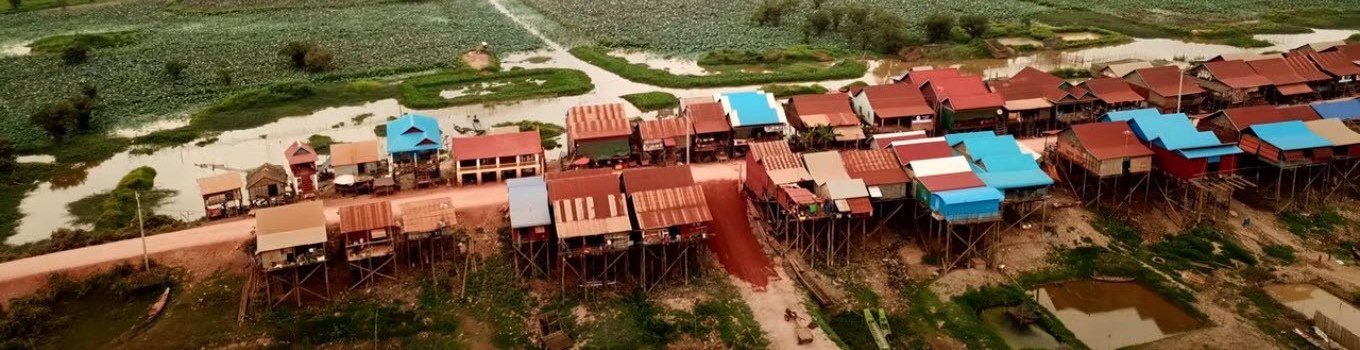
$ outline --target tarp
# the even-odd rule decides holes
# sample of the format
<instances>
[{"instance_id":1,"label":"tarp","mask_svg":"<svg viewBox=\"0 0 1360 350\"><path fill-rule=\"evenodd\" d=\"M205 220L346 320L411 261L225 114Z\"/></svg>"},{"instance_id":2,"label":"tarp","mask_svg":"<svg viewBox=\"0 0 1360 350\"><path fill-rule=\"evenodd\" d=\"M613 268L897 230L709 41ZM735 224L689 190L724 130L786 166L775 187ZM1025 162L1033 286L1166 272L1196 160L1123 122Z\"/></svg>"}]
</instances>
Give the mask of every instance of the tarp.
<instances>
[{"instance_id":1,"label":"tarp","mask_svg":"<svg viewBox=\"0 0 1360 350\"><path fill-rule=\"evenodd\" d=\"M535 176L510 179L506 181L509 203L510 228L522 228L544 226L551 224L546 183L542 176Z\"/></svg>"},{"instance_id":2,"label":"tarp","mask_svg":"<svg viewBox=\"0 0 1360 350\"><path fill-rule=\"evenodd\" d=\"M1289 151L1333 146L1330 141L1314 133L1302 121L1286 121L1282 122L1255 125L1249 128L1254 133L1261 139L1281 150Z\"/></svg>"}]
</instances>

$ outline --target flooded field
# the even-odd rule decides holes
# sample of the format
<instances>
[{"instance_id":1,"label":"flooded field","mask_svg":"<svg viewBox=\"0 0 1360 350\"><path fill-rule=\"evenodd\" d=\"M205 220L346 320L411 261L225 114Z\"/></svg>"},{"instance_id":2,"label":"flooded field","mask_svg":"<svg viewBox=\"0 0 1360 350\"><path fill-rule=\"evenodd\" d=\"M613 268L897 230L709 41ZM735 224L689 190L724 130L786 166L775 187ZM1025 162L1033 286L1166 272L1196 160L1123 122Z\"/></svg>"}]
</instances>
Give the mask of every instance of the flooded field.
<instances>
[{"instance_id":1,"label":"flooded field","mask_svg":"<svg viewBox=\"0 0 1360 350\"><path fill-rule=\"evenodd\" d=\"M1292 309L1302 314L1309 319L1313 319L1316 313L1320 313L1333 320L1355 333L1360 333L1360 310L1325 290L1310 284L1281 284L1263 287L1267 293L1273 298Z\"/></svg>"},{"instance_id":2,"label":"flooded field","mask_svg":"<svg viewBox=\"0 0 1360 350\"><path fill-rule=\"evenodd\" d=\"M1038 290L1038 302L1052 312L1084 343L1094 349L1113 349L1150 342L1175 334L1203 327L1201 322L1169 302L1153 291L1137 283L1123 283L1083 280L1059 283L1045 286Z\"/></svg>"},{"instance_id":3,"label":"flooded field","mask_svg":"<svg viewBox=\"0 0 1360 350\"><path fill-rule=\"evenodd\" d=\"M980 315L981 320L994 331L1013 349L1055 349L1060 347L1061 343L1053 336L1037 324L1021 325L1007 314L1008 307L994 307L983 310Z\"/></svg>"}]
</instances>

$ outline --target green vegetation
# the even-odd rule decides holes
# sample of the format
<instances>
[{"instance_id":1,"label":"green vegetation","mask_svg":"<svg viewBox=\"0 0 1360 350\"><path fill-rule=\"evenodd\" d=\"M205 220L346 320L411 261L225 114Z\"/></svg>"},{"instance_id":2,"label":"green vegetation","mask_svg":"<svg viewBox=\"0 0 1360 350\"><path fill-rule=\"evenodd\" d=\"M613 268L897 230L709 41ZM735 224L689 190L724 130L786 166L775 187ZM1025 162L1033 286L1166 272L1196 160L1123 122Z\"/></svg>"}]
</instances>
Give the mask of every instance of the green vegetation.
<instances>
[{"instance_id":1,"label":"green vegetation","mask_svg":"<svg viewBox=\"0 0 1360 350\"><path fill-rule=\"evenodd\" d=\"M797 95L812 94L824 94L828 92L828 89L818 84L806 85L774 84L762 86L759 90L773 94L777 98L785 98Z\"/></svg>"},{"instance_id":2,"label":"green vegetation","mask_svg":"<svg viewBox=\"0 0 1360 350\"><path fill-rule=\"evenodd\" d=\"M752 50L725 49L706 53L697 62L700 66L715 67L729 65L776 65L803 62L834 62L838 54L832 50L804 45L795 45L787 47L766 49L762 51Z\"/></svg>"},{"instance_id":3,"label":"green vegetation","mask_svg":"<svg viewBox=\"0 0 1360 350\"><path fill-rule=\"evenodd\" d=\"M1136 249L1142 245L1142 235L1137 229L1127 222L1104 211L1098 211L1095 218L1091 222L1092 227L1108 236L1124 248L1132 249Z\"/></svg>"},{"instance_id":4,"label":"green vegetation","mask_svg":"<svg viewBox=\"0 0 1360 350\"><path fill-rule=\"evenodd\" d=\"M664 109L674 108L679 106L679 100L675 95L664 92L647 92L620 96L623 99L644 112L653 111Z\"/></svg>"},{"instance_id":5,"label":"green vegetation","mask_svg":"<svg viewBox=\"0 0 1360 350\"><path fill-rule=\"evenodd\" d=\"M241 288L243 288L244 278L220 270L201 280L188 284L187 289L174 292L165 310L155 323L122 341L123 346L130 349L167 348L185 349L194 348L212 348L229 344L238 339L255 339L259 333L249 321L244 325L238 325L236 318ZM223 330L234 330L229 332Z\"/></svg>"},{"instance_id":6,"label":"green vegetation","mask_svg":"<svg viewBox=\"0 0 1360 350\"><path fill-rule=\"evenodd\" d=\"M1192 269L1210 270L1221 267L1233 267L1234 260L1249 266L1257 264L1257 259L1239 243L1216 229L1209 227L1199 227L1187 232L1174 235L1169 235L1162 240L1147 247L1148 253L1165 259L1165 266L1176 271Z\"/></svg>"},{"instance_id":7,"label":"green vegetation","mask_svg":"<svg viewBox=\"0 0 1360 350\"><path fill-rule=\"evenodd\" d=\"M953 298L952 301L970 311L967 315L972 317L958 317L962 322L970 325L959 331L976 332L978 327L987 327L977 316L985 309L995 307L1005 307L1023 305L1030 310L1035 310L1039 316L1039 325L1053 335L1058 341L1075 349L1088 349L1070 330L1066 328L1058 318L1025 293L1020 287L1012 285L1002 285L1000 286L991 286L978 289L971 288L966 292ZM992 348L1005 348L1003 340L1000 347L996 347L991 341L1002 340L998 337L971 337L988 342L987 347ZM951 333L969 334L963 332L953 331ZM971 344L969 348L981 348Z\"/></svg>"},{"instance_id":8,"label":"green vegetation","mask_svg":"<svg viewBox=\"0 0 1360 350\"><path fill-rule=\"evenodd\" d=\"M577 47L569 51L578 58L632 81L664 87L677 88L690 88L736 86L783 82L809 81L858 78L862 76L867 69L864 65L852 60L844 60L829 67L818 64L791 64L768 73L731 72L712 75L676 75L667 71L650 68L645 65L629 63L626 59L609 55L607 49L596 47Z\"/></svg>"},{"instance_id":9,"label":"green vegetation","mask_svg":"<svg viewBox=\"0 0 1360 350\"><path fill-rule=\"evenodd\" d=\"M1238 287L1241 298L1234 309L1238 314L1249 320L1265 334L1271 336L1280 346L1289 348L1300 349L1314 347L1307 342L1293 333L1293 329L1307 329L1311 324L1307 317L1289 308L1267 294L1262 288L1254 286Z\"/></svg>"},{"instance_id":10,"label":"green vegetation","mask_svg":"<svg viewBox=\"0 0 1360 350\"><path fill-rule=\"evenodd\" d=\"M547 97L573 96L586 93L594 89L591 79L582 72L569 69L519 69L489 74L460 70L443 72L411 78L403 81L400 99L403 105L414 108L437 108L460 105L520 100ZM463 90L463 95L451 98L440 97L440 92L449 90Z\"/></svg>"},{"instance_id":11,"label":"green vegetation","mask_svg":"<svg viewBox=\"0 0 1360 350\"><path fill-rule=\"evenodd\" d=\"M1347 220L1336 211L1328 209L1313 213L1284 212L1277 215L1277 219L1291 232L1303 238L1309 238L1314 236L1329 237L1333 235L1339 229L1347 225Z\"/></svg>"},{"instance_id":12,"label":"green vegetation","mask_svg":"<svg viewBox=\"0 0 1360 350\"><path fill-rule=\"evenodd\" d=\"M324 155L328 155L330 150L330 146L335 143L334 139L332 137L324 135L316 134L309 136L307 143L319 154Z\"/></svg>"},{"instance_id":13,"label":"green vegetation","mask_svg":"<svg viewBox=\"0 0 1360 350\"><path fill-rule=\"evenodd\" d=\"M34 294L13 299L7 312L0 314L0 348L13 349L49 346L56 348L98 348L108 344L131 330L145 319L146 309L166 287L176 287L180 271L154 265L147 271L127 265L119 265L108 271L77 281L63 275L55 275L42 290Z\"/></svg>"},{"instance_id":14,"label":"green vegetation","mask_svg":"<svg viewBox=\"0 0 1360 350\"><path fill-rule=\"evenodd\" d=\"M577 344L589 344L586 348L601 349L662 349L681 344L722 344L721 348L738 349L763 349L769 347L749 307L740 297L736 289L724 277L698 279L694 286L685 288L703 294L691 307L664 305L639 294L583 302L571 297L553 308L576 333ZM586 309L593 317L589 321L574 318L571 310L578 307ZM686 338L694 343L682 342Z\"/></svg>"},{"instance_id":15,"label":"green vegetation","mask_svg":"<svg viewBox=\"0 0 1360 350\"><path fill-rule=\"evenodd\" d=\"M46 37L36 40L28 45L34 54L53 53L60 53L74 46L83 45L90 49L100 49L113 48L135 44L141 39L141 33L137 31L117 31L113 32L89 33L58 35Z\"/></svg>"},{"instance_id":16,"label":"green vegetation","mask_svg":"<svg viewBox=\"0 0 1360 350\"><path fill-rule=\"evenodd\" d=\"M565 127L555 124L538 121L528 120L522 120L517 122L503 122L492 125L495 127L502 127L506 126L517 125L520 131L527 131L536 130L539 132L542 147L546 150L556 149L562 145L556 139L566 131Z\"/></svg>"},{"instance_id":17,"label":"green vegetation","mask_svg":"<svg viewBox=\"0 0 1360 350\"><path fill-rule=\"evenodd\" d=\"M1263 250L1266 255L1287 264L1291 264L1298 261L1294 248L1286 245L1272 244L1263 247Z\"/></svg>"}]
</instances>

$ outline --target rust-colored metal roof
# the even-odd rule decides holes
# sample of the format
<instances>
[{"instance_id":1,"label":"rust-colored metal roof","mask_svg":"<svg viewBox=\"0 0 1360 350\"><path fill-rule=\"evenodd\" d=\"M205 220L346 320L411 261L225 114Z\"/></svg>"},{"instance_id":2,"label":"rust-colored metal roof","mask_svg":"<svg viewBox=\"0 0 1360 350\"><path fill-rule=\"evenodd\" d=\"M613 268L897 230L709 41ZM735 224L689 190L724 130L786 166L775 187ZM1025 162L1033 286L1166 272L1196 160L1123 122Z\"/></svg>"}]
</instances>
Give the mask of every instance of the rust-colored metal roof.
<instances>
[{"instance_id":1,"label":"rust-colored metal roof","mask_svg":"<svg viewBox=\"0 0 1360 350\"><path fill-rule=\"evenodd\" d=\"M570 138L574 141L578 141L627 136L631 134L631 129L629 121L625 113L623 104L619 103L606 104L571 107L567 115L566 126Z\"/></svg>"},{"instance_id":2,"label":"rust-colored metal roof","mask_svg":"<svg viewBox=\"0 0 1360 350\"><path fill-rule=\"evenodd\" d=\"M1360 66L1354 63L1355 60L1343 53L1338 51L1331 51L1327 52L1311 52L1307 56L1320 67L1324 71L1334 76L1360 75Z\"/></svg>"},{"instance_id":3,"label":"rust-colored metal roof","mask_svg":"<svg viewBox=\"0 0 1360 350\"><path fill-rule=\"evenodd\" d=\"M239 191L243 186L242 177L241 173L232 171L222 174L196 179L199 186L200 192L203 196L233 191Z\"/></svg>"},{"instance_id":4,"label":"rust-colored metal roof","mask_svg":"<svg viewBox=\"0 0 1360 350\"><path fill-rule=\"evenodd\" d=\"M1291 120L1296 120L1309 121L1323 119L1311 105L1305 104L1300 105L1284 106L1277 107L1281 115Z\"/></svg>"},{"instance_id":5,"label":"rust-colored metal roof","mask_svg":"<svg viewBox=\"0 0 1360 350\"><path fill-rule=\"evenodd\" d=\"M851 178L861 178L867 186L898 184L909 182L908 176L898 162L893 151L886 149L874 149L870 150L852 150L840 151L847 172Z\"/></svg>"},{"instance_id":6,"label":"rust-colored metal roof","mask_svg":"<svg viewBox=\"0 0 1360 350\"><path fill-rule=\"evenodd\" d=\"M1328 74L1324 72L1305 54L1295 54L1291 53L1285 55L1284 59L1294 71L1296 73L1309 82L1324 82L1333 79Z\"/></svg>"},{"instance_id":7,"label":"rust-colored metal roof","mask_svg":"<svg viewBox=\"0 0 1360 350\"><path fill-rule=\"evenodd\" d=\"M452 199L445 197L405 203L401 205L402 210L401 221L402 232L419 233L435 231L445 227L450 227L457 224L456 211L452 203Z\"/></svg>"},{"instance_id":8,"label":"rust-colored metal roof","mask_svg":"<svg viewBox=\"0 0 1360 350\"><path fill-rule=\"evenodd\" d=\"M396 226L394 224L390 202L386 201L353 205L340 208L339 212L341 233L360 232L364 232Z\"/></svg>"},{"instance_id":9,"label":"rust-colored metal roof","mask_svg":"<svg viewBox=\"0 0 1360 350\"><path fill-rule=\"evenodd\" d=\"M314 149L310 145L295 141L285 150L285 156L290 165L305 164L315 163L317 160L317 155Z\"/></svg>"},{"instance_id":10,"label":"rust-colored metal roof","mask_svg":"<svg viewBox=\"0 0 1360 350\"><path fill-rule=\"evenodd\" d=\"M1185 75L1176 65L1139 69L1130 74L1138 74L1148 86L1145 87L1160 95L1168 97L1203 93L1205 91L1196 83L1194 78Z\"/></svg>"},{"instance_id":11,"label":"rust-colored metal roof","mask_svg":"<svg viewBox=\"0 0 1360 350\"><path fill-rule=\"evenodd\" d=\"M1099 123L1077 124L1072 126L1074 135L1085 149L1098 160L1117 159L1129 157L1151 156L1154 152L1139 141L1126 122L1103 122Z\"/></svg>"},{"instance_id":12,"label":"rust-colored metal roof","mask_svg":"<svg viewBox=\"0 0 1360 350\"><path fill-rule=\"evenodd\" d=\"M621 176L625 191L633 193L669 188L685 187L695 184L689 165L674 165L676 166L634 168L623 171Z\"/></svg>"},{"instance_id":13,"label":"rust-colored metal roof","mask_svg":"<svg viewBox=\"0 0 1360 350\"><path fill-rule=\"evenodd\" d=\"M1050 73L1034 68L1031 66L1027 66L1009 78L1007 82L1020 85L1037 85L1057 88L1067 81Z\"/></svg>"},{"instance_id":14,"label":"rust-colored metal roof","mask_svg":"<svg viewBox=\"0 0 1360 350\"><path fill-rule=\"evenodd\" d=\"M1127 82L1119 78L1097 78L1088 80L1082 84L1096 97L1109 104L1144 101L1146 99L1135 92Z\"/></svg>"},{"instance_id":15,"label":"rust-colored metal roof","mask_svg":"<svg viewBox=\"0 0 1360 350\"><path fill-rule=\"evenodd\" d=\"M1231 88L1237 89L1258 87L1262 86L1271 85L1271 81L1255 72L1250 65L1241 60L1229 60L1204 63L1204 68L1208 70L1213 74L1214 78Z\"/></svg>"},{"instance_id":16,"label":"rust-colored metal roof","mask_svg":"<svg viewBox=\"0 0 1360 350\"><path fill-rule=\"evenodd\" d=\"M789 184L784 184L779 186L780 190L793 202L800 205L805 205L817 203L816 196L810 191L804 188Z\"/></svg>"},{"instance_id":17,"label":"rust-colored metal roof","mask_svg":"<svg viewBox=\"0 0 1360 350\"><path fill-rule=\"evenodd\" d=\"M1288 62L1283 58L1268 59L1249 61L1247 63L1256 73L1268 79L1273 85L1280 86L1301 83L1308 81L1295 72Z\"/></svg>"},{"instance_id":18,"label":"rust-colored metal roof","mask_svg":"<svg viewBox=\"0 0 1360 350\"><path fill-rule=\"evenodd\" d=\"M982 180L972 172L962 172L956 173L929 176L917 178L916 182L923 186L931 192L936 192L960 189L972 188L985 186Z\"/></svg>"},{"instance_id":19,"label":"rust-colored metal roof","mask_svg":"<svg viewBox=\"0 0 1360 350\"><path fill-rule=\"evenodd\" d=\"M701 186L697 185L651 190L633 193L631 197L639 229L648 230L711 221L712 217Z\"/></svg>"},{"instance_id":20,"label":"rust-colored metal roof","mask_svg":"<svg viewBox=\"0 0 1360 350\"><path fill-rule=\"evenodd\" d=\"M378 150L378 143L376 139L368 141L353 143L339 143L331 145L330 152L330 166L343 166L377 162L381 159Z\"/></svg>"},{"instance_id":21,"label":"rust-colored metal roof","mask_svg":"<svg viewBox=\"0 0 1360 350\"><path fill-rule=\"evenodd\" d=\"M908 83L918 88L932 80L958 77L962 75L959 70L955 68L943 68L939 69L915 70L906 73L901 81L903 83Z\"/></svg>"},{"instance_id":22,"label":"rust-colored metal roof","mask_svg":"<svg viewBox=\"0 0 1360 350\"><path fill-rule=\"evenodd\" d=\"M938 138L934 139L930 139L912 140L914 143L905 144L899 143L891 146L897 157L900 166L904 166L913 161L919 160L949 157L953 155L953 150L943 138Z\"/></svg>"},{"instance_id":23,"label":"rust-colored metal roof","mask_svg":"<svg viewBox=\"0 0 1360 350\"><path fill-rule=\"evenodd\" d=\"M684 138L693 133L692 129L692 125L689 118L680 117L682 118L671 118L652 120L645 120L638 124L639 135L640 139L644 140L675 139L683 140Z\"/></svg>"},{"instance_id":24,"label":"rust-colored metal roof","mask_svg":"<svg viewBox=\"0 0 1360 350\"><path fill-rule=\"evenodd\" d=\"M550 172L544 174L545 180L557 180L580 177L595 176L609 174L613 174L613 170L606 168L591 168L589 169L583 169L559 172Z\"/></svg>"},{"instance_id":25,"label":"rust-colored metal roof","mask_svg":"<svg viewBox=\"0 0 1360 350\"><path fill-rule=\"evenodd\" d=\"M800 95L791 97L789 101L790 110L798 114L790 117L798 119L800 125L805 127L826 126L853 126L861 124L851 108L849 96L843 93L835 92L824 94Z\"/></svg>"},{"instance_id":26,"label":"rust-colored metal roof","mask_svg":"<svg viewBox=\"0 0 1360 350\"><path fill-rule=\"evenodd\" d=\"M626 200L619 188L619 178L611 173L591 176L581 176L548 180L547 184L549 200L552 207L557 234L560 239L630 231L632 227L627 210Z\"/></svg>"},{"instance_id":27,"label":"rust-colored metal roof","mask_svg":"<svg viewBox=\"0 0 1360 350\"><path fill-rule=\"evenodd\" d=\"M450 140L451 155L455 161L536 154L543 154L542 141L538 130L529 131L468 137L455 137Z\"/></svg>"},{"instance_id":28,"label":"rust-colored metal roof","mask_svg":"<svg viewBox=\"0 0 1360 350\"><path fill-rule=\"evenodd\" d=\"M689 105L686 110L687 116L693 120L693 125L695 132L700 134L707 133L717 133L730 131L731 127L720 102L707 102L705 103L698 103Z\"/></svg>"},{"instance_id":29,"label":"rust-colored metal roof","mask_svg":"<svg viewBox=\"0 0 1360 350\"><path fill-rule=\"evenodd\" d=\"M753 142L749 144L749 151L756 161L762 164L766 170L774 170L796 168L803 168L803 164L800 157L793 153L786 141L775 141Z\"/></svg>"},{"instance_id":30,"label":"rust-colored metal roof","mask_svg":"<svg viewBox=\"0 0 1360 350\"><path fill-rule=\"evenodd\" d=\"M924 115L934 115L935 111L929 106L919 89L909 84L889 84L864 87L858 94L865 94L869 104L879 118L887 119L909 117Z\"/></svg>"},{"instance_id":31,"label":"rust-colored metal roof","mask_svg":"<svg viewBox=\"0 0 1360 350\"><path fill-rule=\"evenodd\" d=\"M1272 123L1290 120L1294 120L1285 117L1276 107L1267 105L1260 106L1229 108L1216 113L1225 115L1239 131L1258 124Z\"/></svg>"},{"instance_id":32,"label":"rust-colored metal roof","mask_svg":"<svg viewBox=\"0 0 1360 350\"><path fill-rule=\"evenodd\" d=\"M844 200L848 203L850 214L871 214L873 210L872 204L869 198L852 198Z\"/></svg>"},{"instance_id":33,"label":"rust-colored metal roof","mask_svg":"<svg viewBox=\"0 0 1360 350\"><path fill-rule=\"evenodd\" d=\"M879 149L887 149L893 142L928 138L924 131L909 131L907 132L902 132L886 134L875 134L871 136L874 148Z\"/></svg>"}]
</instances>

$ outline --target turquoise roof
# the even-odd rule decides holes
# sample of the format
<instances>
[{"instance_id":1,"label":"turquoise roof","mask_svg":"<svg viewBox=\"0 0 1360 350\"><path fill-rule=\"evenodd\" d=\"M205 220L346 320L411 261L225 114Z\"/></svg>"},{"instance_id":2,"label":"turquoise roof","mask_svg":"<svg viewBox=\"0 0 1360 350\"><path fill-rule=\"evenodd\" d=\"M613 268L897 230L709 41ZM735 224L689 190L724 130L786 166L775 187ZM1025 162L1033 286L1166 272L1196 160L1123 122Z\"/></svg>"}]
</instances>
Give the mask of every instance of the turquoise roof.
<instances>
[{"instance_id":1,"label":"turquoise roof","mask_svg":"<svg viewBox=\"0 0 1360 350\"><path fill-rule=\"evenodd\" d=\"M1139 115L1130 121L1130 127L1140 140L1147 142L1167 150L1176 151L1207 147L1214 147L1224 145L1212 132L1197 130L1186 115L1182 113L1163 115Z\"/></svg>"},{"instance_id":2,"label":"turquoise roof","mask_svg":"<svg viewBox=\"0 0 1360 350\"><path fill-rule=\"evenodd\" d=\"M1294 120L1274 123L1252 125L1249 129L1255 133L1259 138L1281 150L1288 151L1332 146L1331 142L1315 133L1300 121Z\"/></svg>"},{"instance_id":3,"label":"turquoise roof","mask_svg":"<svg viewBox=\"0 0 1360 350\"><path fill-rule=\"evenodd\" d=\"M1162 114L1157 109L1153 108L1144 108L1146 109L1128 110L1109 112L1100 118L1100 121L1128 121L1140 116L1157 116Z\"/></svg>"},{"instance_id":4,"label":"turquoise roof","mask_svg":"<svg viewBox=\"0 0 1360 350\"><path fill-rule=\"evenodd\" d=\"M784 123L779 114L778 105L772 105L768 95L759 91L726 92L720 95L725 98L724 107L728 107L729 119L732 112L736 117L732 119L732 127L771 125Z\"/></svg>"},{"instance_id":5,"label":"turquoise roof","mask_svg":"<svg viewBox=\"0 0 1360 350\"><path fill-rule=\"evenodd\" d=\"M992 217L1000 215L1000 203L1004 199L1004 195L996 189L988 187L976 187L972 188L937 192L932 194L930 206L932 210L942 215L947 220L951 221L955 220L976 219Z\"/></svg>"},{"instance_id":6,"label":"turquoise roof","mask_svg":"<svg viewBox=\"0 0 1360 350\"><path fill-rule=\"evenodd\" d=\"M1006 190L1049 186L1055 182L1040 169L1032 155L1023 152L1012 135L997 135L990 131L975 132L945 135L946 141L952 145L963 144L972 162L973 170L986 185L1002 191Z\"/></svg>"},{"instance_id":7,"label":"turquoise roof","mask_svg":"<svg viewBox=\"0 0 1360 350\"><path fill-rule=\"evenodd\" d=\"M441 148L442 142L441 132L436 119L432 117L413 114L407 114L399 118L391 121L386 124L387 151L392 154L437 150Z\"/></svg>"}]
</instances>

